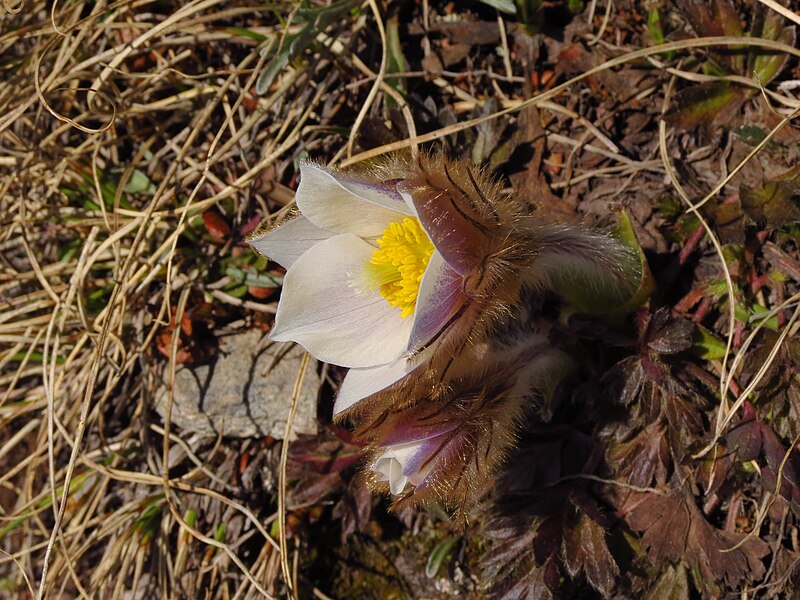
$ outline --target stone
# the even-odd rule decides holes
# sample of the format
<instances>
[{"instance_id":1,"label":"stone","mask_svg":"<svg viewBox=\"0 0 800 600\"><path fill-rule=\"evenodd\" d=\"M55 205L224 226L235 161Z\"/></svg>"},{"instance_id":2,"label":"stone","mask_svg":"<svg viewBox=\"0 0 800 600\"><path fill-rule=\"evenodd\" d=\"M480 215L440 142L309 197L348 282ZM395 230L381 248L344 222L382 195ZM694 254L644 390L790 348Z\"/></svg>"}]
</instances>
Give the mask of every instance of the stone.
<instances>
[{"instance_id":1,"label":"stone","mask_svg":"<svg viewBox=\"0 0 800 600\"><path fill-rule=\"evenodd\" d=\"M218 340L220 349L210 364L195 366L178 366L175 377L175 388L170 422L186 432L213 437L220 435L241 438L270 436L283 439L293 391L305 349L294 344L272 342L258 329L221 336ZM316 419L317 397L321 381L317 371L317 362L310 359L297 402L297 410L293 423L291 439L295 439L298 433L317 433ZM166 385L156 401L156 411L164 418L167 395Z\"/></svg>"}]
</instances>

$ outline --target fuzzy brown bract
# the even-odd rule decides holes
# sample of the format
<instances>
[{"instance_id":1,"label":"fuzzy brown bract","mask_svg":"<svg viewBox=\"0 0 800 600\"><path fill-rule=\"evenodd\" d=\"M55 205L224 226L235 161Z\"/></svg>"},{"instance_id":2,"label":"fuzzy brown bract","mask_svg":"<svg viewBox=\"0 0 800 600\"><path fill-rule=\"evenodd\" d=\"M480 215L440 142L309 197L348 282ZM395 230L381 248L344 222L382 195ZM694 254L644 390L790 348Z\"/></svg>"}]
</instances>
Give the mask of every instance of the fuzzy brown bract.
<instances>
[{"instance_id":1,"label":"fuzzy brown bract","mask_svg":"<svg viewBox=\"0 0 800 600\"><path fill-rule=\"evenodd\" d=\"M395 448L413 446L416 452L402 466L410 481L394 497L394 509L437 503L453 512L457 526L465 527L470 515L490 493L494 476L517 441L518 434L535 400L535 383L548 373L571 366L568 357L548 347L545 335L533 335L524 346L505 349L484 345L479 349L470 349L462 361L454 362L445 383L417 388L418 397L414 397L413 383L408 382L407 397L398 389L373 400L372 408L355 431L356 438L370 447L365 481L377 492L390 492L391 482L376 472L377 463Z\"/></svg>"}]
</instances>

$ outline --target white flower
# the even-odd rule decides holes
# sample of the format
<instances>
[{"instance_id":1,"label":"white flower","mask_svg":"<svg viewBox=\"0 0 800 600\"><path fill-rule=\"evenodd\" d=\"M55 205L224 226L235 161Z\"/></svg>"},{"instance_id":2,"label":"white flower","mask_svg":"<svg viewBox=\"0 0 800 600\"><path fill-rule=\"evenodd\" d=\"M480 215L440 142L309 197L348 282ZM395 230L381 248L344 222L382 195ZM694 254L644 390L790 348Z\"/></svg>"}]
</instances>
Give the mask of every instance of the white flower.
<instances>
[{"instance_id":1,"label":"white flower","mask_svg":"<svg viewBox=\"0 0 800 600\"><path fill-rule=\"evenodd\" d=\"M334 415L347 410L363 399L411 402L406 383L419 379L426 385L447 385L453 362L461 360L468 347L493 334L497 320L519 314L526 292L537 294L549 289L563 296L577 311L610 310L629 300L641 280L642 266L639 257L613 238L569 224L550 223L531 211L531 206L518 196L504 196L499 185L465 161L453 162L438 156L420 156L416 162L390 161L361 176L341 174L310 163L301 164L296 203L302 215L249 241L258 251L288 268L271 338L277 341L297 341L320 360L350 368L336 399Z\"/></svg>"},{"instance_id":2,"label":"white flower","mask_svg":"<svg viewBox=\"0 0 800 600\"><path fill-rule=\"evenodd\" d=\"M388 448L384 452L375 462L372 468L375 473L379 482L388 482L391 494L400 495L410 481L409 476L404 467L404 463L409 462L421 442L412 442L410 443ZM424 478L424 474L411 471L411 475L414 480L411 485L417 486Z\"/></svg>"},{"instance_id":3,"label":"white flower","mask_svg":"<svg viewBox=\"0 0 800 600\"><path fill-rule=\"evenodd\" d=\"M437 432L429 437L386 446L382 448L382 452L374 461L371 468L378 483L388 483L391 494L396 496L402 494L409 484L416 489L424 484L428 476L447 453L444 449L450 440L450 431L456 427L453 426Z\"/></svg>"},{"instance_id":4,"label":"white flower","mask_svg":"<svg viewBox=\"0 0 800 600\"><path fill-rule=\"evenodd\" d=\"M259 237L249 240L255 249L288 269L271 336L276 341L297 341L319 360L351 368L343 383L335 407L336 414L402 378L425 358L416 355L437 333L463 302L462 277L444 258L419 220L411 195L398 190L399 180L377 183L335 173L309 162L301 165L296 201L302 215Z\"/></svg>"}]
</instances>

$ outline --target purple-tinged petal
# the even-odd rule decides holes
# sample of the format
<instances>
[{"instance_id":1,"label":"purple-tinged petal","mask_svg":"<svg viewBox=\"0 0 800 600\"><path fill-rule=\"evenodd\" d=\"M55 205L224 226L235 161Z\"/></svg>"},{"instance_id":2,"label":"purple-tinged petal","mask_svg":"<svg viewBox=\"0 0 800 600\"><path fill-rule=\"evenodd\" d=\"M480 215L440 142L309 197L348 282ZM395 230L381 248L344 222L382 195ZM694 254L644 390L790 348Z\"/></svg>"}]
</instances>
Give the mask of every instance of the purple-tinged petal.
<instances>
[{"instance_id":1,"label":"purple-tinged petal","mask_svg":"<svg viewBox=\"0 0 800 600\"><path fill-rule=\"evenodd\" d=\"M393 186L359 181L348 176L330 172L315 164L305 163L300 166L300 182L296 194L296 202L304 216L317 226L335 233L351 233L364 238L379 237L389 223L399 221L411 214L404 200Z\"/></svg>"},{"instance_id":2,"label":"purple-tinged petal","mask_svg":"<svg viewBox=\"0 0 800 600\"><path fill-rule=\"evenodd\" d=\"M288 269L293 265L300 256L314 245L333 236L335 234L316 226L303 216L299 216L258 237L248 240L249 244L255 248L258 252Z\"/></svg>"},{"instance_id":3,"label":"purple-tinged petal","mask_svg":"<svg viewBox=\"0 0 800 600\"><path fill-rule=\"evenodd\" d=\"M479 267L483 259L487 242L486 234L481 230L481 226L458 207L453 197L450 193L408 181L403 181L396 185L406 202L413 204L420 222L436 248L455 271L463 275L475 270Z\"/></svg>"},{"instance_id":4,"label":"purple-tinged petal","mask_svg":"<svg viewBox=\"0 0 800 600\"><path fill-rule=\"evenodd\" d=\"M394 495L400 495L409 483L415 487L424 481L430 469L429 468L419 471L419 467L428 457L422 446L424 442L414 441L406 444L385 447L382 454L374 461L372 468L376 474L379 481L384 481L389 484L390 492Z\"/></svg>"},{"instance_id":5,"label":"purple-tinged petal","mask_svg":"<svg viewBox=\"0 0 800 600\"><path fill-rule=\"evenodd\" d=\"M462 291L463 279L445 260L439 251L435 251L432 255L420 285L414 315L414 322L409 341L408 350L413 351L424 345L439 333L453 313L460 307L464 300L464 296Z\"/></svg>"},{"instance_id":6,"label":"purple-tinged petal","mask_svg":"<svg viewBox=\"0 0 800 600\"><path fill-rule=\"evenodd\" d=\"M271 339L278 341L294 341L300 343L313 355L323 361L347 367L369 367L390 363L404 353L412 325L411 319L402 319L399 310L389 305L381 295L358 290L352 284L352 273L358 272L371 257L374 247L353 234L341 234L315 245L300 256L286 274Z\"/></svg>"},{"instance_id":7,"label":"purple-tinged petal","mask_svg":"<svg viewBox=\"0 0 800 600\"><path fill-rule=\"evenodd\" d=\"M439 435L400 445L399 448L413 450L413 452L405 452L401 454L404 474L408 477L413 485L418 486L422 483L430 471L435 460L440 460L448 455L448 447L453 438L449 431Z\"/></svg>"},{"instance_id":8,"label":"purple-tinged petal","mask_svg":"<svg viewBox=\"0 0 800 600\"><path fill-rule=\"evenodd\" d=\"M457 420L452 418L445 421L438 421L432 424L431 423L415 421L413 417L396 422L391 432L386 436L381 438L380 444L383 446L390 446L407 444L411 442L442 438L446 434L457 428L459 424Z\"/></svg>"},{"instance_id":9,"label":"purple-tinged petal","mask_svg":"<svg viewBox=\"0 0 800 600\"><path fill-rule=\"evenodd\" d=\"M440 434L414 439L401 443L383 444L383 451L374 462L372 468L377 473L379 481L385 481L389 483L391 493L398 496L410 482L414 487L419 487L424 484L427 477L439 464L450 456L453 451L451 447L454 437L451 432L457 425L453 424Z\"/></svg>"}]
</instances>

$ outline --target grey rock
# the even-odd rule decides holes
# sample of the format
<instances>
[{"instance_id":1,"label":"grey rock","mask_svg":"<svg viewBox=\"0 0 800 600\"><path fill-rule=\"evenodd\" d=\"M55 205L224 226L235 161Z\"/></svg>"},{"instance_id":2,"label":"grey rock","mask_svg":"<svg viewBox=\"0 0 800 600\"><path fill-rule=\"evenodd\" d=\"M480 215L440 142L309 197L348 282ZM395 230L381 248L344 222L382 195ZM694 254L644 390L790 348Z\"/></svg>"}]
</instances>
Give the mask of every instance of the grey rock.
<instances>
[{"instance_id":1,"label":"grey rock","mask_svg":"<svg viewBox=\"0 0 800 600\"><path fill-rule=\"evenodd\" d=\"M291 402L292 393L303 357L303 348L292 344L271 342L262 331L251 330L219 337L219 351L212 364L190 367L179 366L176 372L171 422L186 432L210 436L222 435L241 438L267 436L283 438ZM297 402L297 409L292 428L292 440L299 433L316 433L317 394L321 382L313 358L309 363ZM166 412L166 386L156 400L156 409L163 419Z\"/></svg>"}]
</instances>

